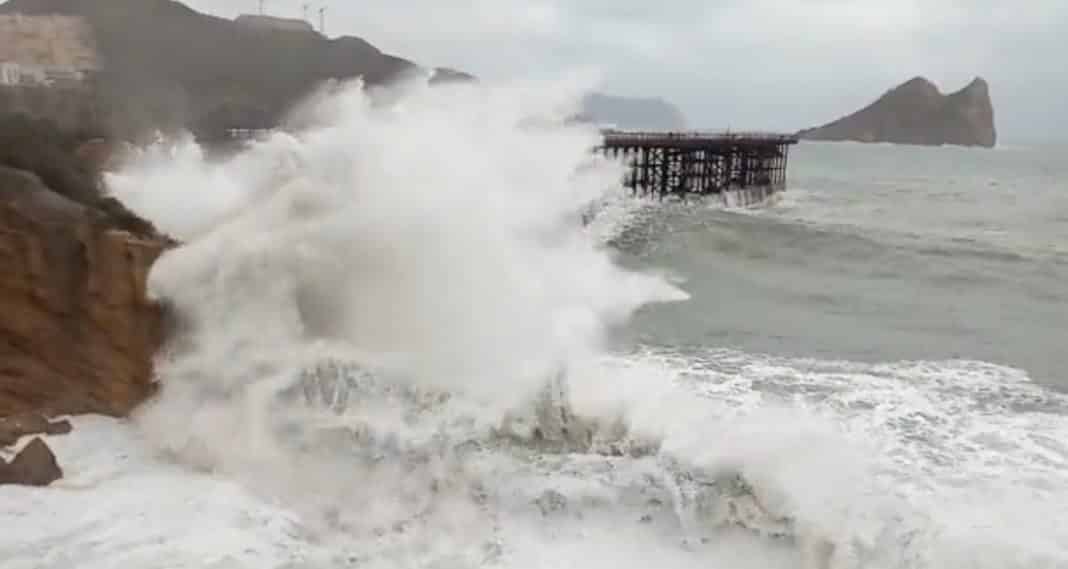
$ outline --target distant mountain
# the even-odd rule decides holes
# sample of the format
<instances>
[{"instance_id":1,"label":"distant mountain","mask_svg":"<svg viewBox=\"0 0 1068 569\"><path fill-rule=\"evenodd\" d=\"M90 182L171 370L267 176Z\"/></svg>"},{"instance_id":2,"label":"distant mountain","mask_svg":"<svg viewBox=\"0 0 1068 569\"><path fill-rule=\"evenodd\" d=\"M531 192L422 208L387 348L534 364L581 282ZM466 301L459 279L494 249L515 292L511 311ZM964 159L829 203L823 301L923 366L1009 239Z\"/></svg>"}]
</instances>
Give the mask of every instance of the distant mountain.
<instances>
[{"instance_id":1,"label":"distant mountain","mask_svg":"<svg viewBox=\"0 0 1068 569\"><path fill-rule=\"evenodd\" d=\"M81 15L93 30L103 69L97 80L99 97L112 103L103 113L116 131L125 133L151 127L191 127L199 133L220 132L228 127L273 125L293 103L324 79L362 76L370 84L380 83L420 69L414 62L384 53L360 37L344 37L332 40L290 21L245 18L238 22L202 14L172 0L11 0L0 6L0 13ZM468 76L452 70L441 70L441 78L455 79Z\"/></svg>"},{"instance_id":2,"label":"distant mountain","mask_svg":"<svg viewBox=\"0 0 1068 569\"><path fill-rule=\"evenodd\" d=\"M950 145L994 147L997 139L993 108L987 82L978 77L961 90L944 96L933 83L922 77L917 77L889 91L872 104L853 114L823 126L798 132L801 138L811 140L875 142L922 145Z\"/></svg>"},{"instance_id":3,"label":"distant mountain","mask_svg":"<svg viewBox=\"0 0 1068 569\"><path fill-rule=\"evenodd\" d=\"M430 79L431 83L473 82L478 81L476 77L467 73L449 68L435 68Z\"/></svg>"},{"instance_id":4,"label":"distant mountain","mask_svg":"<svg viewBox=\"0 0 1068 569\"><path fill-rule=\"evenodd\" d=\"M681 130L686 128L686 120L681 111L670 103L658 98L628 98L596 93L587 96L584 100L581 119L620 129L651 130Z\"/></svg>"}]
</instances>

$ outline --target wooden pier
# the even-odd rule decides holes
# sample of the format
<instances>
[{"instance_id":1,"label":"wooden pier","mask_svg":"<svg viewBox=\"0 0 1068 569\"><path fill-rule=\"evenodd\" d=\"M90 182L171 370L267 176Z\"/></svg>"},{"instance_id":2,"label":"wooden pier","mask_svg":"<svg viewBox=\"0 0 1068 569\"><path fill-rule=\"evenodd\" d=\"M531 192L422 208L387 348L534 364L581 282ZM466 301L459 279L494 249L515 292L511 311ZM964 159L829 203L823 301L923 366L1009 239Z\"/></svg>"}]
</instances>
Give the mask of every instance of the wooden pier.
<instances>
[{"instance_id":1,"label":"wooden pier","mask_svg":"<svg viewBox=\"0 0 1068 569\"><path fill-rule=\"evenodd\" d=\"M800 141L795 135L753 132L669 132L609 130L602 130L603 144L595 149L608 157L622 159L629 169L623 184L637 195L657 197L661 199L719 196L727 205L745 207L765 202L775 193L785 189L789 147ZM246 140L260 138L270 133L270 128L226 128L224 138L228 140Z\"/></svg>"},{"instance_id":2,"label":"wooden pier","mask_svg":"<svg viewBox=\"0 0 1068 569\"><path fill-rule=\"evenodd\" d=\"M604 143L598 150L609 157L622 158L629 167L624 184L638 195L653 196L661 198L719 195L730 205L747 206L766 201L774 193L785 189L789 146L798 143L798 138L792 135L748 132L659 132L603 130Z\"/></svg>"}]
</instances>

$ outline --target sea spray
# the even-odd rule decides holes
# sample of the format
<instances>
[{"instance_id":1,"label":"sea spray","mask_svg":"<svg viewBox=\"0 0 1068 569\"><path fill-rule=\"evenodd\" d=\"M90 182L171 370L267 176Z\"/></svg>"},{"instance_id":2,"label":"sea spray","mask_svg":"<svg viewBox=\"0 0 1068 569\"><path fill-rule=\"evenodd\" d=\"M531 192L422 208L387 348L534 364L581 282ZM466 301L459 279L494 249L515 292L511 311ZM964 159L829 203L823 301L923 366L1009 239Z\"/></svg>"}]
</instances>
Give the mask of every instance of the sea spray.
<instances>
[{"instance_id":1,"label":"sea spray","mask_svg":"<svg viewBox=\"0 0 1068 569\"><path fill-rule=\"evenodd\" d=\"M665 567L872 569L1063 567L1066 548L1063 485L1064 398L1030 383L1025 372L969 361L861 364L696 348L647 348L595 358L597 343L561 357L543 382L499 375L498 382L518 389L512 398L475 373L467 385L458 371L488 369L454 362L442 379L424 376L404 343L391 352L360 349L345 318L333 318L352 283L366 277L349 258L372 259L403 276L407 266L390 255L411 255L415 247L397 246L368 255L352 240L344 222L326 232L333 204L349 203L326 185L307 181L309 135L345 124L345 114L320 113L313 99L282 134L230 159L208 156L192 144L158 145L112 183L127 199L140 203L191 246L152 279L155 292L172 305L176 331L160 359L164 393L134 424L79 417L73 435L51 441L68 476L53 492L5 492L6 564L110 567L114 565L196 567ZM538 246L559 247L559 236L598 240L613 206L635 204L608 200L610 207L579 232L567 216L524 233ZM658 207L655 218L628 219L634 234L613 240L632 252L668 242L641 239L652 225L669 223L675 213ZM701 256L717 245L716 223L700 227L707 240L687 243L679 225L670 226L670 245ZM370 98L371 113L412 107L402 89ZM705 298L739 299L718 272ZM338 84L319 98L343 111L348 88ZM745 286L782 283L747 267ZM161 461L141 448L139 434L178 463ZM521 120L522 128L542 129L553 120ZM450 137L446 149L471 143ZM550 87L548 99L566 100Z\"/></svg>"},{"instance_id":2,"label":"sea spray","mask_svg":"<svg viewBox=\"0 0 1068 569\"><path fill-rule=\"evenodd\" d=\"M768 485L755 492L744 479L745 452L710 458L702 437L728 429L701 404L657 372L606 367L601 356L605 333L645 304L687 298L661 276L623 270L603 243L604 229L582 225L582 214L596 202L618 203L622 165L590 152L598 141L596 129L567 122L582 91L569 84L489 86L405 84L382 96L355 83L332 85L302 104L284 130L223 161L212 161L191 140L153 149L108 182L115 195L186 243L159 260L150 277L151 292L169 305L178 330L156 364L162 392L135 417L141 431L163 454L190 466L230 476L300 512L310 533L372 566L532 564L530 515L576 537L599 531L637 512L651 527L639 541L672 534L695 548L734 525L769 539L803 537L802 547L819 550L812 567L827 567L827 539L812 513L774 499L781 480L758 478ZM794 550L772 546L751 559L754 567L796 566ZM730 538L729 546L701 553L701 559L739 566L732 556L745 549L745 538ZM800 532L783 510L811 524Z\"/></svg>"},{"instance_id":3,"label":"sea spray","mask_svg":"<svg viewBox=\"0 0 1068 569\"><path fill-rule=\"evenodd\" d=\"M453 447L485 439L507 414L534 398L552 377L597 355L606 330L649 302L683 300L686 295L657 276L623 270L578 221L589 204L620 189L621 165L590 152L599 140L595 128L568 123L581 91L569 85L455 86L433 88L412 82L383 100L354 82L316 95L299 108L299 130L278 133L223 162L210 162L191 140L150 152L108 181L113 194L187 244L160 259L150 276L150 290L174 311L182 330L157 362L162 391L136 418L149 440L181 461L248 479L281 496L359 512L385 505L396 515L362 519L371 525L417 519L426 512L427 488L465 504L462 476L443 474L459 467ZM345 380L348 412L325 428L323 414L293 404L292 394L324 358L330 357L370 379L373 385ZM331 433L369 451L362 466L325 452L324 434Z\"/></svg>"},{"instance_id":4,"label":"sea spray","mask_svg":"<svg viewBox=\"0 0 1068 569\"><path fill-rule=\"evenodd\" d=\"M175 256L207 258L206 267L234 266L254 256L298 270L295 294L304 299L306 333L342 337L364 350L381 353L402 352L422 360L418 376L438 382L449 376L469 385L474 375L487 384L506 384L513 393L516 379L499 380L508 375L539 377L574 351L590 350L605 324L622 321L635 307L651 299L682 298L679 292L653 278L623 272L570 222L582 206L618 185L619 166L589 153L597 137L595 130L553 122L567 112L563 95L544 102L528 89L496 90L469 87L431 88L411 86L409 95L390 106L376 107L374 98L354 84L324 101L325 125L292 134L280 134L228 162L212 166L188 150L165 166L150 162L109 180L115 194L180 238L194 237L215 223L210 239L196 239ZM168 266L190 263L164 259L153 275L153 288L170 298ZM522 366L533 366L532 373L513 373Z\"/></svg>"}]
</instances>

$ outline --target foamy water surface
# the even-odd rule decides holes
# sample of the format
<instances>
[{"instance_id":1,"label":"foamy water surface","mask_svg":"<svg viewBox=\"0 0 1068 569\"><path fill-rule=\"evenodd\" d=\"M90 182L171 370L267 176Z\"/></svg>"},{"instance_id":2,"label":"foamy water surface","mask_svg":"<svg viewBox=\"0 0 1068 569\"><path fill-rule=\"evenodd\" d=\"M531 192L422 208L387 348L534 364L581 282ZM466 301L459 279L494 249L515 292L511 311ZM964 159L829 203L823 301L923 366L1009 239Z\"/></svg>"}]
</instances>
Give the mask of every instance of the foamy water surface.
<instances>
[{"instance_id":1,"label":"foamy water surface","mask_svg":"<svg viewBox=\"0 0 1068 569\"><path fill-rule=\"evenodd\" d=\"M561 123L583 90L573 85L529 85L429 88L417 84L369 96L356 85L321 95L300 110L301 131L280 135L220 164L187 141L169 149L158 148L109 182L117 197L189 243L159 260L150 287L177 312L180 332L159 360L162 395L129 421L76 417L74 434L49 438L67 475L49 489L0 488L0 567L398 567L1043 568L1068 564L1068 397L1034 383L1021 369L963 358L892 359L832 357L833 347L811 358L724 347L764 333L756 328L728 337L692 331L665 315L700 308L702 318L717 318L707 303L706 283L676 243L646 239L664 219L659 206L620 198L617 165L587 154L597 133ZM564 379L566 404L540 398L551 379ZM792 282L763 279L760 286L789 292ZM592 205L600 213L589 227L576 222ZM726 237L717 250L750 258ZM725 223L717 211L709 227Z\"/></svg>"}]
</instances>

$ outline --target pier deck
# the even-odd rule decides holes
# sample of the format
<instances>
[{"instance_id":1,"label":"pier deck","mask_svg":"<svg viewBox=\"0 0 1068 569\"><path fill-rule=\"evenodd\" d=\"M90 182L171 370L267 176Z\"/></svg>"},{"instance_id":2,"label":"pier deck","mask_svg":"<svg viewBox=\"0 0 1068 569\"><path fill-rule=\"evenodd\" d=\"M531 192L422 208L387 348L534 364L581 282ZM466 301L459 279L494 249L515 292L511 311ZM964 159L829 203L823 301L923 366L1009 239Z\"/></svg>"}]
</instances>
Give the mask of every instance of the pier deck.
<instances>
[{"instance_id":1,"label":"pier deck","mask_svg":"<svg viewBox=\"0 0 1068 569\"><path fill-rule=\"evenodd\" d=\"M663 132L603 130L604 143L598 150L609 157L622 158L629 168L624 184L638 195L652 195L660 198L719 195L734 205L748 205L764 201L774 193L785 189L789 146L799 142L796 136L783 134L754 132Z\"/></svg>"}]
</instances>

